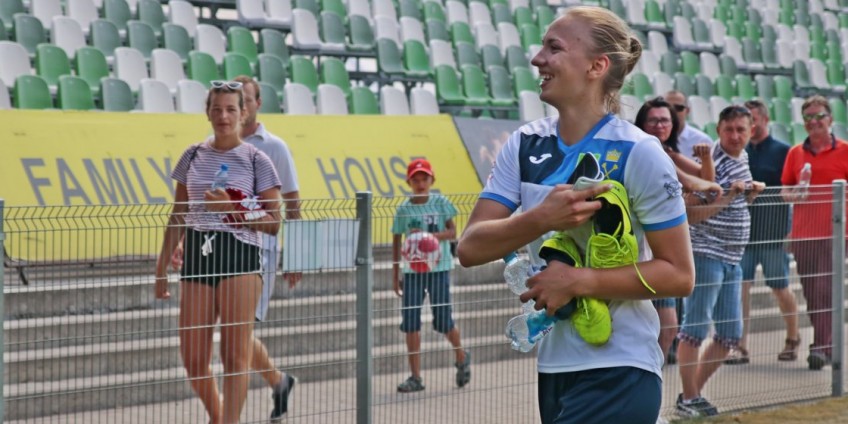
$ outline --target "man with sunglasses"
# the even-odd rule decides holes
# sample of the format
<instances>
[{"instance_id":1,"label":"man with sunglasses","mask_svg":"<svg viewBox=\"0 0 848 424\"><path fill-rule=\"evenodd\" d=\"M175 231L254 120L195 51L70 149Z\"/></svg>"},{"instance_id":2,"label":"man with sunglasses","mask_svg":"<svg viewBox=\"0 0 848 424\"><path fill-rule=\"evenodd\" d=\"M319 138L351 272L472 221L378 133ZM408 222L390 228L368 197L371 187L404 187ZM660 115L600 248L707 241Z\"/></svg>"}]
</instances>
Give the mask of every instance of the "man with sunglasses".
<instances>
[{"instance_id":1,"label":"man with sunglasses","mask_svg":"<svg viewBox=\"0 0 848 424\"><path fill-rule=\"evenodd\" d=\"M282 184L280 188L285 208L285 220L300 219L298 181L294 162L289 149L283 140L269 132L257 119L257 113L262 103L259 85L253 78L243 75L235 78L234 81L242 85L246 115L243 122L241 136L244 141L256 147L270 158ZM278 419L286 412L285 397L286 391L281 386L286 380L270 361L266 348L258 338L254 337L252 368L258 371L273 390L274 409L270 418ZM263 285L261 297L257 305L256 320L261 321L265 319L276 281L279 253L277 236L268 235L263 237L262 261L263 265ZM289 288L294 288L301 279L302 273L284 273L283 277L288 283Z\"/></svg>"},{"instance_id":2,"label":"man with sunglasses","mask_svg":"<svg viewBox=\"0 0 848 424\"><path fill-rule=\"evenodd\" d=\"M831 316L832 232L832 197L830 184L835 180L848 178L848 143L833 136L830 128L833 121L828 100L818 94L806 99L801 107L804 127L809 135L802 144L795 145L790 149L785 162L781 179L784 186L799 185L802 170L807 163L811 165L810 187L807 194L799 196L793 188L784 188L782 194L787 201L794 202L791 236L792 242L791 246L796 260L797 268L807 305L807 312L814 331L814 337L807 360L809 370L819 370L831 363Z\"/></svg>"},{"instance_id":3,"label":"man with sunglasses","mask_svg":"<svg viewBox=\"0 0 848 424\"><path fill-rule=\"evenodd\" d=\"M689 113L689 108L688 101L684 93L676 90L672 90L665 94L664 98L673 108L681 124L679 128L678 139L678 149L684 155L694 160L696 157L694 153L694 146L701 144L713 145L714 141L708 135L694 127L687 124Z\"/></svg>"}]
</instances>

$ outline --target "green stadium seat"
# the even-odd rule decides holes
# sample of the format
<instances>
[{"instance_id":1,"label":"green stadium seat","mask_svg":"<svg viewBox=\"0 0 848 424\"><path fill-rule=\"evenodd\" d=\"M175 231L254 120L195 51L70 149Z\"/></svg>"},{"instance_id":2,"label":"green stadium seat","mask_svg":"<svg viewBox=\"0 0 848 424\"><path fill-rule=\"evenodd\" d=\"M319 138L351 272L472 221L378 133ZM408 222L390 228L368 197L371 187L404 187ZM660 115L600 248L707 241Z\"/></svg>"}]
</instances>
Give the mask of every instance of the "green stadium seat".
<instances>
[{"instance_id":1,"label":"green stadium seat","mask_svg":"<svg viewBox=\"0 0 848 424\"><path fill-rule=\"evenodd\" d=\"M670 27L673 25L674 17L678 16L682 16L682 8L680 0L667 0L663 7L663 13L665 18L665 22L666 26ZM691 18L687 17L687 21Z\"/></svg>"},{"instance_id":2,"label":"green stadium seat","mask_svg":"<svg viewBox=\"0 0 848 424\"><path fill-rule=\"evenodd\" d=\"M247 58L250 63L255 64L258 59L258 51L256 43L250 31L246 28L238 26L231 26L227 31L227 41L228 51L238 53Z\"/></svg>"},{"instance_id":3,"label":"green stadium seat","mask_svg":"<svg viewBox=\"0 0 848 424\"><path fill-rule=\"evenodd\" d=\"M846 83L846 78L844 65L841 62L829 60L825 62L826 69L827 79L830 85L835 89L840 90L844 90Z\"/></svg>"},{"instance_id":4,"label":"green stadium seat","mask_svg":"<svg viewBox=\"0 0 848 424\"><path fill-rule=\"evenodd\" d=\"M461 66L466 64L478 66L478 67L482 65L481 62L480 57L474 45L467 43L461 42L456 45L455 51L456 53L456 59L457 65L461 67Z\"/></svg>"},{"instance_id":5,"label":"green stadium seat","mask_svg":"<svg viewBox=\"0 0 848 424\"><path fill-rule=\"evenodd\" d=\"M839 28L848 28L848 13L838 13L838 16Z\"/></svg>"},{"instance_id":6,"label":"green stadium seat","mask_svg":"<svg viewBox=\"0 0 848 424\"><path fill-rule=\"evenodd\" d=\"M379 104L376 96L368 87L356 87L352 89L349 106L350 113L356 115L376 115L380 114Z\"/></svg>"},{"instance_id":7,"label":"green stadium seat","mask_svg":"<svg viewBox=\"0 0 848 424\"><path fill-rule=\"evenodd\" d=\"M22 0L5 0L0 2L0 20L3 24L6 32L11 32L13 27L14 19L14 15L20 13L27 13L27 10Z\"/></svg>"},{"instance_id":8,"label":"green stadium seat","mask_svg":"<svg viewBox=\"0 0 848 424\"><path fill-rule=\"evenodd\" d=\"M547 6L548 4L547 0L530 0L529 4L531 8L535 9L537 7L543 6Z\"/></svg>"},{"instance_id":9,"label":"green stadium seat","mask_svg":"<svg viewBox=\"0 0 848 424\"><path fill-rule=\"evenodd\" d=\"M732 77L739 73L737 64L734 58L726 54L723 53L719 55L720 68L722 74Z\"/></svg>"},{"instance_id":10,"label":"green stadium seat","mask_svg":"<svg viewBox=\"0 0 848 424\"><path fill-rule=\"evenodd\" d=\"M757 91L757 97L764 101L768 102L775 97L775 86L773 77L767 75L759 74L754 77L756 85Z\"/></svg>"},{"instance_id":11,"label":"green stadium seat","mask_svg":"<svg viewBox=\"0 0 848 424\"><path fill-rule=\"evenodd\" d=\"M99 19L92 22L90 31L91 45L101 51L108 60L114 56L114 50L118 47L122 46L121 38L117 27L111 22L103 19Z\"/></svg>"},{"instance_id":12,"label":"green stadium seat","mask_svg":"<svg viewBox=\"0 0 848 424\"><path fill-rule=\"evenodd\" d=\"M86 81L81 78L69 75L63 75L59 80L57 92L57 107L64 110L90 110L95 108L94 101L92 95L92 91Z\"/></svg>"},{"instance_id":13,"label":"green stadium seat","mask_svg":"<svg viewBox=\"0 0 848 424\"><path fill-rule=\"evenodd\" d=\"M423 20L423 16L421 10L420 3L416 0L399 0L399 17L411 17L421 21Z\"/></svg>"},{"instance_id":14,"label":"green stadium seat","mask_svg":"<svg viewBox=\"0 0 848 424\"><path fill-rule=\"evenodd\" d=\"M290 59L290 71L291 81L297 83L301 84L309 88L313 95L317 92L319 81L317 70L313 61L307 57L301 56L292 56Z\"/></svg>"},{"instance_id":15,"label":"green stadium seat","mask_svg":"<svg viewBox=\"0 0 848 424\"><path fill-rule=\"evenodd\" d=\"M644 13L646 20L651 27L658 28L665 28L666 26L665 17L658 2L655 0L647 0L644 5Z\"/></svg>"},{"instance_id":16,"label":"green stadium seat","mask_svg":"<svg viewBox=\"0 0 848 424\"><path fill-rule=\"evenodd\" d=\"M445 10L439 2L433 1L425 1L423 4L423 13L425 22L432 19L438 20L447 23L446 17Z\"/></svg>"},{"instance_id":17,"label":"green stadium seat","mask_svg":"<svg viewBox=\"0 0 848 424\"><path fill-rule=\"evenodd\" d=\"M49 109L53 108L52 99L47 82L39 76L33 75L21 75L16 78L14 86L14 99L13 104L16 109Z\"/></svg>"},{"instance_id":18,"label":"green stadium seat","mask_svg":"<svg viewBox=\"0 0 848 424\"><path fill-rule=\"evenodd\" d=\"M262 103L259 108L258 112L263 114L267 113L276 114L282 113L282 109L278 92L275 87L264 82L259 82L260 96ZM263 59L259 58L260 62ZM273 59L280 60L275 58Z\"/></svg>"},{"instance_id":19,"label":"green stadium seat","mask_svg":"<svg viewBox=\"0 0 848 424\"><path fill-rule=\"evenodd\" d=\"M678 72L682 71L678 55L672 51L667 51L661 56L660 61L660 69L665 73L669 75L673 75Z\"/></svg>"},{"instance_id":20,"label":"green stadium seat","mask_svg":"<svg viewBox=\"0 0 848 424\"><path fill-rule=\"evenodd\" d=\"M731 102L734 97L735 97L737 93L734 84L734 80L728 76L724 75L720 75L716 77L714 82L715 94Z\"/></svg>"},{"instance_id":21,"label":"green stadium seat","mask_svg":"<svg viewBox=\"0 0 848 424\"><path fill-rule=\"evenodd\" d=\"M548 27L556 18L556 16L550 6L545 5L543 6L537 6L535 9L536 18L536 22L542 32L546 31Z\"/></svg>"},{"instance_id":22,"label":"green stadium seat","mask_svg":"<svg viewBox=\"0 0 848 424\"><path fill-rule=\"evenodd\" d=\"M404 70L408 76L423 77L430 75L429 57L423 44L416 40L408 40L404 42L403 58Z\"/></svg>"},{"instance_id":23,"label":"green stadium seat","mask_svg":"<svg viewBox=\"0 0 848 424\"><path fill-rule=\"evenodd\" d=\"M705 124L701 130L707 134L711 139L716 140L718 139L717 129L717 125L716 122L709 122Z\"/></svg>"},{"instance_id":24,"label":"green stadium seat","mask_svg":"<svg viewBox=\"0 0 848 424\"><path fill-rule=\"evenodd\" d=\"M163 24L167 23L167 18L164 13L160 2L155 0L139 0L137 7L137 14L139 20L146 23L152 27L158 39L163 33Z\"/></svg>"},{"instance_id":25,"label":"green stadium seat","mask_svg":"<svg viewBox=\"0 0 848 424\"><path fill-rule=\"evenodd\" d=\"M534 24L525 24L520 27L520 32L522 45L525 49L529 51L533 45L540 46L542 43L542 36L538 26Z\"/></svg>"},{"instance_id":26,"label":"green stadium seat","mask_svg":"<svg viewBox=\"0 0 848 424\"><path fill-rule=\"evenodd\" d=\"M777 122L781 123L785 125L790 125L792 122L792 113L790 103L789 101L780 98L774 97L771 102L772 114L773 119Z\"/></svg>"},{"instance_id":27,"label":"green stadium seat","mask_svg":"<svg viewBox=\"0 0 848 424\"><path fill-rule=\"evenodd\" d=\"M800 60L795 60L793 63L793 77L796 88L797 87L800 89L810 89L815 88L810 78L809 71L807 65L804 61Z\"/></svg>"},{"instance_id":28,"label":"green stadium seat","mask_svg":"<svg viewBox=\"0 0 848 424\"><path fill-rule=\"evenodd\" d=\"M506 52L506 61L507 69L514 73L516 68L525 68L529 70L530 66L530 63L526 55L526 51L522 47L518 46L508 46Z\"/></svg>"},{"instance_id":29,"label":"green stadium seat","mask_svg":"<svg viewBox=\"0 0 848 424\"><path fill-rule=\"evenodd\" d=\"M714 85L712 80L708 77L704 75L698 75L695 77L696 93L697 95L703 98L708 99L714 95L716 95Z\"/></svg>"},{"instance_id":30,"label":"green stadium seat","mask_svg":"<svg viewBox=\"0 0 848 424\"><path fill-rule=\"evenodd\" d=\"M346 42L345 25L342 17L332 12L325 11L320 13L320 36L323 42L334 47L336 49L344 51Z\"/></svg>"},{"instance_id":31,"label":"green stadium seat","mask_svg":"<svg viewBox=\"0 0 848 424\"><path fill-rule=\"evenodd\" d=\"M683 93L687 97L693 96L697 94L696 85L695 87L694 77L681 72L677 72L679 73L674 74L675 85L675 89Z\"/></svg>"},{"instance_id":32,"label":"green stadium seat","mask_svg":"<svg viewBox=\"0 0 848 424\"><path fill-rule=\"evenodd\" d=\"M693 38L696 44L704 46L713 46L713 40L711 35L710 30L706 23L702 20L694 17L691 21Z\"/></svg>"},{"instance_id":33,"label":"green stadium seat","mask_svg":"<svg viewBox=\"0 0 848 424\"><path fill-rule=\"evenodd\" d=\"M539 93L539 84L537 79L528 68L516 68L512 70L513 82L513 91L517 99L522 91L530 91L535 93Z\"/></svg>"},{"instance_id":34,"label":"green stadium seat","mask_svg":"<svg viewBox=\"0 0 848 424\"><path fill-rule=\"evenodd\" d=\"M39 44L47 42L44 28L40 20L34 16L27 14L16 14L14 17L14 37L15 41L25 47L28 52L32 57L36 52L36 48Z\"/></svg>"},{"instance_id":35,"label":"green stadium seat","mask_svg":"<svg viewBox=\"0 0 848 424\"><path fill-rule=\"evenodd\" d=\"M833 61L843 63L843 57L840 42L827 41L826 46L826 51L827 61Z\"/></svg>"},{"instance_id":36,"label":"green stadium seat","mask_svg":"<svg viewBox=\"0 0 848 424\"><path fill-rule=\"evenodd\" d=\"M152 50L158 48L158 43L157 38L152 27L144 22L132 20L127 22L127 30L128 46L139 50L145 58L149 60L151 55Z\"/></svg>"},{"instance_id":37,"label":"green stadium seat","mask_svg":"<svg viewBox=\"0 0 848 424\"><path fill-rule=\"evenodd\" d=\"M513 15L514 23L517 28L521 28L522 25L535 23L531 10L527 7L520 6L513 9Z\"/></svg>"},{"instance_id":38,"label":"green stadium seat","mask_svg":"<svg viewBox=\"0 0 848 424\"><path fill-rule=\"evenodd\" d=\"M181 59L185 62L189 60L189 54L193 49L193 43L191 38L185 28L177 24L165 23L163 26L163 46L168 49L175 51Z\"/></svg>"},{"instance_id":39,"label":"green stadium seat","mask_svg":"<svg viewBox=\"0 0 848 424\"><path fill-rule=\"evenodd\" d=\"M321 12L331 12L341 17L347 15L347 11L344 5L341 0L321 0Z\"/></svg>"},{"instance_id":40,"label":"green stadium seat","mask_svg":"<svg viewBox=\"0 0 848 424\"><path fill-rule=\"evenodd\" d=\"M828 100L830 107L831 111L831 115L834 123L848 124L848 111L846 111L846 105L845 100L838 98L830 98Z\"/></svg>"},{"instance_id":41,"label":"green stadium seat","mask_svg":"<svg viewBox=\"0 0 848 424\"><path fill-rule=\"evenodd\" d=\"M354 51L371 51L374 49L375 41L373 30L368 21L365 17L358 15L353 15L348 17L348 41L346 45L347 49Z\"/></svg>"},{"instance_id":42,"label":"green stadium seat","mask_svg":"<svg viewBox=\"0 0 848 424\"><path fill-rule=\"evenodd\" d=\"M483 68L487 69L492 66L504 67L504 60L503 56L499 47L492 45L484 45L480 50L480 52Z\"/></svg>"},{"instance_id":43,"label":"green stadium seat","mask_svg":"<svg viewBox=\"0 0 848 424\"><path fill-rule=\"evenodd\" d=\"M132 13L128 4L125 0L103 0L102 14L105 19L113 23L118 28L119 32L125 32L127 29L127 22L132 19Z\"/></svg>"},{"instance_id":44,"label":"green stadium seat","mask_svg":"<svg viewBox=\"0 0 848 424\"><path fill-rule=\"evenodd\" d=\"M458 42L466 42L471 44L475 44L475 39L468 24L464 22L455 22L450 25L451 38L454 48Z\"/></svg>"},{"instance_id":45,"label":"green stadium seat","mask_svg":"<svg viewBox=\"0 0 848 424\"><path fill-rule=\"evenodd\" d=\"M330 84L339 87L347 98L351 93L351 85L349 75L343 62L336 58L323 58L321 63L320 78L320 83Z\"/></svg>"},{"instance_id":46,"label":"green stadium seat","mask_svg":"<svg viewBox=\"0 0 848 424\"><path fill-rule=\"evenodd\" d=\"M801 144L804 142L808 135L802 123L793 122L791 125L792 132L791 145Z\"/></svg>"},{"instance_id":47,"label":"green stadium seat","mask_svg":"<svg viewBox=\"0 0 848 424\"><path fill-rule=\"evenodd\" d=\"M688 51L682 51L680 54L681 63L682 67L682 72L690 76L694 76L701 73L700 59L695 53Z\"/></svg>"},{"instance_id":48,"label":"green stadium seat","mask_svg":"<svg viewBox=\"0 0 848 424\"><path fill-rule=\"evenodd\" d=\"M404 70L401 53L396 43L392 40L384 38L377 40L377 56L378 72L388 75L403 74Z\"/></svg>"},{"instance_id":49,"label":"green stadium seat","mask_svg":"<svg viewBox=\"0 0 848 424\"><path fill-rule=\"evenodd\" d=\"M70 63L66 53L61 47L45 43L38 45L36 54L35 63L36 73L43 78L48 85L55 87L58 83L59 77L63 75L71 75L71 70Z\"/></svg>"},{"instance_id":50,"label":"green stadium seat","mask_svg":"<svg viewBox=\"0 0 848 424\"><path fill-rule=\"evenodd\" d=\"M462 65L461 67L463 92L465 96L465 104L473 106L485 106L490 104L492 100L488 93L485 75L478 65Z\"/></svg>"},{"instance_id":51,"label":"green stadium seat","mask_svg":"<svg viewBox=\"0 0 848 424\"><path fill-rule=\"evenodd\" d=\"M126 82L117 78L105 78L101 80L100 88L102 108L104 111L119 112L126 112L134 109L135 105L132 90Z\"/></svg>"},{"instance_id":52,"label":"green stadium seat","mask_svg":"<svg viewBox=\"0 0 848 424\"><path fill-rule=\"evenodd\" d=\"M227 52L224 57L222 66L224 79L228 80L232 80L239 76L243 75L252 76L253 72L251 64L247 57L237 52Z\"/></svg>"},{"instance_id":53,"label":"green stadium seat","mask_svg":"<svg viewBox=\"0 0 848 424\"><path fill-rule=\"evenodd\" d=\"M630 79L632 82L634 91L633 94L636 97L641 101L643 101L654 96L654 89L648 77L641 73L635 72L630 75Z\"/></svg>"},{"instance_id":54,"label":"green stadium seat","mask_svg":"<svg viewBox=\"0 0 848 424\"><path fill-rule=\"evenodd\" d=\"M512 91L510 76L507 70L501 66L492 66L487 68L491 101L492 106L504 107L515 106L516 100Z\"/></svg>"},{"instance_id":55,"label":"green stadium seat","mask_svg":"<svg viewBox=\"0 0 848 424\"><path fill-rule=\"evenodd\" d=\"M101 79L109 76L109 68L104 54L99 49L92 47L83 47L78 49L74 63L76 75L85 80L95 94L99 93Z\"/></svg>"},{"instance_id":56,"label":"green stadium seat","mask_svg":"<svg viewBox=\"0 0 848 424\"><path fill-rule=\"evenodd\" d=\"M740 74L735 77L736 92L738 97L747 100L757 97L756 86L755 88L754 83L750 76L746 74Z\"/></svg>"},{"instance_id":57,"label":"green stadium seat","mask_svg":"<svg viewBox=\"0 0 848 424\"><path fill-rule=\"evenodd\" d=\"M609 0L609 4L608 7L611 11L622 19L627 20L628 18L628 13L623 1L624 0Z\"/></svg>"},{"instance_id":58,"label":"green stadium seat","mask_svg":"<svg viewBox=\"0 0 848 424\"><path fill-rule=\"evenodd\" d=\"M264 53L260 53L258 56L257 73L257 79L261 82L269 85L275 89L279 93L283 92L285 82L287 78L287 74L286 69L281 60L277 57L273 55Z\"/></svg>"},{"instance_id":59,"label":"green stadium seat","mask_svg":"<svg viewBox=\"0 0 848 424\"><path fill-rule=\"evenodd\" d=\"M217 65L213 57L207 53L198 51L191 51L187 62L186 73L188 78L202 83L205 87L209 88L211 80L221 80L221 74Z\"/></svg>"},{"instance_id":60,"label":"green stadium seat","mask_svg":"<svg viewBox=\"0 0 848 424\"><path fill-rule=\"evenodd\" d=\"M441 104L456 105L465 105L466 99L462 92L460 81L455 69L447 65L441 65L436 67L435 74L436 93L437 99Z\"/></svg>"},{"instance_id":61,"label":"green stadium seat","mask_svg":"<svg viewBox=\"0 0 848 424\"><path fill-rule=\"evenodd\" d=\"M450 34L448 30L447 25L444 21L433 19L428 19L426 22L426 33L428 42L434 40L451 41Z\"/></svg>"},{"instance_id":62,"label":"green stadium seat","mask_svg":"<svg viewBox=\"0 0 848 424\"><path fill-rule=\"evenodd\" d=\"M500 3L495 3L497 4L492 5L491 10L494 24L496 27L498 23L513 23L513 16L508 5Z\"/></svg>"},{"instance_id":63,"label":"green stadium seat","mask_svg":"<svg viewBox=\"0 0 848 424\"><path fill-rule=\"evenodd\" d=\"M288 47L285 40L285 36L280 32L276 30L267 28L260 31L259 46L259 51L263 53L274 55L280 59L287 68L289 66L290 58Z\"/></svg>"}]
</instances>

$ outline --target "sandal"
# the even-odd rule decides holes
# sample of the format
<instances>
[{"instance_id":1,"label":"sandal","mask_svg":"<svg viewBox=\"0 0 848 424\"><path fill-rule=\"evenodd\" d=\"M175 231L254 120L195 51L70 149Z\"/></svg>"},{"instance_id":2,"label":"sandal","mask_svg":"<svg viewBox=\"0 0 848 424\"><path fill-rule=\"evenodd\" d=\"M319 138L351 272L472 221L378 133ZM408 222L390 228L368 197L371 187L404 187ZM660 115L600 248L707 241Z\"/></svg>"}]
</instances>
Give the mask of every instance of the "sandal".
<instances>
[{"instance_id":1,"label":"sandal","mask_svg":"<svg viewBox=\"0 0 848 424\"><path fill-rule=\"evenodd\" d=\"M794 340L787 338L785 341L785 346L782 352L778 353L778 361L794 361L798 359L798 354L799 348L801 341L800 337Z\"/></svg>"},{"instance_id":2,"label":"sandal","mask_svg":"<svg viewBox=\"0 0 848 424\"><path fill-rule=\"evenodd\" d=\"M744 347L738 346L729 353L727 358L725 359L724 363L730 365L734 365L749 364L750 360L748 351Z\"/></svg>"}]
</instances>

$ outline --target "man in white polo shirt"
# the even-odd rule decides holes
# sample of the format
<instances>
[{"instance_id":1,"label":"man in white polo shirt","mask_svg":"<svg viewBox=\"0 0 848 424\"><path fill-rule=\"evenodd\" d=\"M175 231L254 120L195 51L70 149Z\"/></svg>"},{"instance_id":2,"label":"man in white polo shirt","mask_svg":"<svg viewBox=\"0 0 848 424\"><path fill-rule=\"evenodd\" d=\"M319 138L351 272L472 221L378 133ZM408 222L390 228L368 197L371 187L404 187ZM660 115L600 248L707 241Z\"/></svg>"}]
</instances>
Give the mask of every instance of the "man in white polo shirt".
<instances>
[{"instance_id":1,"label":"man in white polo shirt","mask_svg":"<svg viewBox=\"0 0 848 424\"><path fill-rule=\"evenodd\" d=\"M693 151L693 147L698 144L707 144L711 145L715 142L708 135L687 123L689 112L689 103L684 93L676 90L672 90L665 94L664 99L671 104L676 113L681 124L678 139L678 147L681 153L694 160L695 158Z\"/></svg>"}]
</instances>

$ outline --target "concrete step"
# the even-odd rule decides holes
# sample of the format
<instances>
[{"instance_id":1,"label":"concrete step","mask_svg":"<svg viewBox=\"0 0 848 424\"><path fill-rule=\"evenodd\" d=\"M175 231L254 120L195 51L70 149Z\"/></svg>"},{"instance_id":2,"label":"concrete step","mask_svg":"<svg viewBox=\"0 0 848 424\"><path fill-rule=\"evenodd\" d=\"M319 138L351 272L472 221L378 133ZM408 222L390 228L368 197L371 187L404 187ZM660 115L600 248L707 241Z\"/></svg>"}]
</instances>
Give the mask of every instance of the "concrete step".
<instances>
[{"instance_id":1,"label":"concrete step","mask_svg":"<svg viewBox=\"0 0 848 424\"><path fill-rule=\"evenodd\" d=\"M172 326L159 330L159 337L117 342L101 342L97 340L81 345L4 352L5 370L5 381L9 384L33 382L42 382L120 373L130 368L134 371L147 371L180 366L179 339L177 332ZM354 318L344 318L332 323L313 324L310 319L304 319L297 325L257 328L257 335L276 354L284 356L318 354L355 349L356 325ZM502 336L504 327L508 320L521 312L516 302L510 306L497 309L458 311L453 314L458 326L465 337ZM399 331L400 315L397 310L375 315L373 322L373 342L375 346L394 345L402 336ZM427 312L422 315L422 333L432 338L441 339L431 328L432 316ZM216 331L214 338L214 350L218 350L220 332Z\"/></svg>"},{"instance_id":2,"label":"concrete step","mask_svg":"<svg viewBox=\"0 0 848 424\"><path fill-rule=\"evenodd\" d=\"M33 349L54 348L89 343L107 343L169 336L160 329L177 329L179 310L176 306L165 309L136 310L85 315L57 316L11 320L4 322L6 352ZM340 319L350 319L356 315L356 294L336 294L309 297L272 300L266 321L259 325L263 328L334 322ZM505 285L500 283L455 286L451 290L455 311L496 309L518 304L516 296L507 290ZM383 290L374 293L373 306L376 316L388 313L398 315L401 307L400 298L392 291Z\"/></svg>"},{"instance_id":3,"label":"concrete step","mask_svg":"<svg viewBox=\"0 0 848 424\"><path fill-rule=\"evenodd\" d=\"M181 400L194 396L186 379L184 369L179 365L153 370L141 371L127 364L125 371L91 377L83 377L32 383L5 384L5 420L29 419L57 414L120 408L130 406ZM356 358L354 349L347 350L276 357L271 360L285 371L297 376L301 382L311 382L354 378L356 374ZM535 353L521 354L509 348L503 336L464 337L462 345L472 353L472 369L478 364L535 357ZM378 375L407 372L408 365L405 345L397 343L374 348L373 374ZM449 373L445 378L453 379L454 356L445 340L441 339L422 342L422 369L444 369ZM219 361L215 357L212 368L214 375L219 378L224 373ZM265 382L255 375L251 377L251 388L266 387Z\"/></svg>"}]
</instances>

